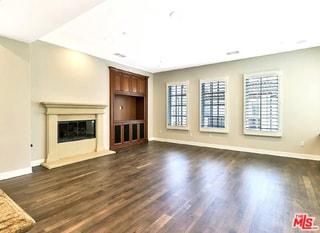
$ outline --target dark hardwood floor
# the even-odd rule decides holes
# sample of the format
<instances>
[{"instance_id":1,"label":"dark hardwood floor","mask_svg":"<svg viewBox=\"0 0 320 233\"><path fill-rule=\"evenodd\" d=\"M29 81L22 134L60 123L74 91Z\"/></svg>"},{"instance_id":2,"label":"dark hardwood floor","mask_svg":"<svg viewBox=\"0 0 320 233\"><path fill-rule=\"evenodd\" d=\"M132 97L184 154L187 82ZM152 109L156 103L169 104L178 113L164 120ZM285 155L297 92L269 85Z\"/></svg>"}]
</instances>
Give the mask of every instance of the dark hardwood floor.
<instances>
[{"instance_id":1,"label":"dark hardwood floor","mask_svg":"<svg viewBox=\"0 0 320 233\"><path fill-rule=\"evenodd\" d=\"M242 232L267 233L284 232L302 232L291 227L295 213L305 213L316 218L315 225L320 226L320 162L262 155L157 142L151 142L120 150L115 154L59 168L48 170L35 166L33 174L7 180L0 181L0 187L38 222L30 232L93 232L113 233L164 232L176 233L183 232L224 232L231 233Z\"/></svg>"}]
</instances>

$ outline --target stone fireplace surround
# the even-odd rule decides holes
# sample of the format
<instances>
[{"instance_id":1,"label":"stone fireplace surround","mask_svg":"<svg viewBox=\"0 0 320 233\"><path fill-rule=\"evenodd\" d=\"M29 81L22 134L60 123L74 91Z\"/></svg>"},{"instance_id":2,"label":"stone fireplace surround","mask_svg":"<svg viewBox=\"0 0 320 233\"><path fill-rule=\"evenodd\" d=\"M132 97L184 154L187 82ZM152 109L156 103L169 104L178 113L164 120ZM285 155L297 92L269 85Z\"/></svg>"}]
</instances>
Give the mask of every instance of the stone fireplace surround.
<instances>
[{"instance_id":1,"label":"stone fireplace surround","mask_svg":"<svg viewBox=\"0 0 320 233\"><path fill-rule=\"evenodd\" d=\"M55 103L56 102L40 102L46 109L46 157L45 162L41 164L43 166L49 169L53 168L102 156L115 153L116 152L107 150L104 146L104 136L103 131L104 125L103 118L107 105L95 104ZM58 143L58 121L73 121L76 120L96 120L96 138L60 143Z\"/></svg>"}]
</instances>

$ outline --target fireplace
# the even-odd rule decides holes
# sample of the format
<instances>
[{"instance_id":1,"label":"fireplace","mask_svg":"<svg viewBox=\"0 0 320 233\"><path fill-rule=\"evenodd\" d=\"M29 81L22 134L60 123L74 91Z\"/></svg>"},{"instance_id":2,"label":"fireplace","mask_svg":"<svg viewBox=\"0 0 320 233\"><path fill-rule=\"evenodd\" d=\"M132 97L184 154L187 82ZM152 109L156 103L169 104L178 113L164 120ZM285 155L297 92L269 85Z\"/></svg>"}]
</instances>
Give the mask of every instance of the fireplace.
<instances>
[{"instance_id":1,"label":"fireplace","mask_svg":"<svg viewBox=\"0 0 320 233\"><path fill-rule=\"evenodd\" d=\"M98 157L113 153L115 152L107 150L104 145L105 140L103 131L104 127L104 117L106 105L88 104L56 103L48 102L44 102L40 103L46 108L46 132L46 160L41 165L49 169L84 160Z\"/></svg>"},{"instance_id":2,"label":"fireplace","mask_svg":"<svg viewBox=\"0 0 320 233\"><path fill-rule=\"evenodd\" d=\"M66 142L82 140L88 139L95 138L95 120L78 120L76 121L58 121L58 143L62 143Z\"/></svg>"}]
</instances>

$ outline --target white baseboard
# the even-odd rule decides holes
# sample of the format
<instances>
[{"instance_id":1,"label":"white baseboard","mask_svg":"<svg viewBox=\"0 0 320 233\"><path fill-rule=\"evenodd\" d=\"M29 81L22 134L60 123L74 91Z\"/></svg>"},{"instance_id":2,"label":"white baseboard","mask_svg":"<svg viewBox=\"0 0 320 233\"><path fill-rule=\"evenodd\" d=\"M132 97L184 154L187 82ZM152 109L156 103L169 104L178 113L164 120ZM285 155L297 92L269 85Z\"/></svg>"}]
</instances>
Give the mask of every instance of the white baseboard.
<instances>
[{"instance_id":1,"label":"white baseboard","mask_svg":"<svg viewBox=\"0 0 320 233\"><path fill-rule=\"evenodd\" d=\"M277 151L258 149L242 147L231 146L214 144L189 141L188 141L169 139L153 137L148 139L151 141L157 141L173 143L180 144L197 146L202 147L206 147L210 148L221 149L237 151L253 153L260 154L265 154L275 156L286 157L290 158L305 159L311 160L320 161L320 155L304 154L288 152Z\"/></svg>"},{"instance_id":2,"label":"white baseboard","mask_svg":"<svg viewBox=\"0 0 320 233\"><path fill-rule=\"evenodd\" d=\"M15 170L2 173L0 173L0 180L3 180L20 176L33 173L32 172L32 167L39 166L43 161L44 163L44 159L39 159L41 160L37 160L31 161L31 167L26 168L22 169Z\"/></svg>"},{"instance_id":3,"label":"white baseboard","mask_svg":"<svg viewBox=\"0 0 320 233\"><path fill-rule=\"evenodd\" d=\"M35 160L31 161L31 166L33 167L38 166L42 165L40 164L44 162L44 159L39 159L41 160Z\"/></svg>"},{"instance_id":4,"label":"white baseboard","mask_svg":"<svg viewBox=\"0 0 320 233\"><path fill-rule=\"evenodd\" d=\"M0 174L0 180L3 180L15 177L24 175L29 174L33 173L32 172L32 168L31 167L27 167L29 168L20 169L12 171L1 173Z\"/></svg>"}]
</instances>

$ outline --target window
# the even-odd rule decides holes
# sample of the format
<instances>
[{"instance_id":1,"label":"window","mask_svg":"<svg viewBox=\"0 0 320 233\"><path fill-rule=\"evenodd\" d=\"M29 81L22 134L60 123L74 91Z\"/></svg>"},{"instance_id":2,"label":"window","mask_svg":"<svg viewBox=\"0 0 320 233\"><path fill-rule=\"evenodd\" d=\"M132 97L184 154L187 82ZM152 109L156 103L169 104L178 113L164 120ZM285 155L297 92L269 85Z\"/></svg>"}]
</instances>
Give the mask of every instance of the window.
<instances>
[{"instance_id":1,"label":"window","mask_svg":"<svg viewBox=\"0 0 320 233\"><path fill-rule=\"evenodd\" d=\"M189 83L187 82L182 82L180 83L167 83L167 128L170 129L183 129L188 130L188 89Z\"/></svg>"},{"instance_id":2,"label":"window","mask_svg":"<svg viewBox=\"0 0 320 233\"><path fill-rule=\"evenodd\" d=\"M244 75L244 134L281 137L282 136L281 125L281 117L280 94L280 87L281 75L280 71L270 71L272 72L257 73Z\"/></svg>"},{"instance_id":3,"label":"window","mask_svg":"<svg viewBox=\"0 0 320 233\"><path fill-rule=\"evenodd\" d=\"M220 78L222 79L204 80L200 80L200 131L217 132L226 133L228 132L227 117L227 78Z\"/></svg>"}]
</instances>

